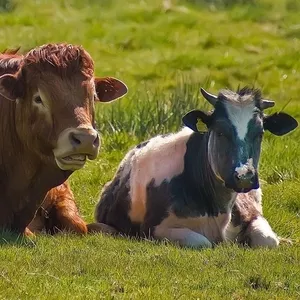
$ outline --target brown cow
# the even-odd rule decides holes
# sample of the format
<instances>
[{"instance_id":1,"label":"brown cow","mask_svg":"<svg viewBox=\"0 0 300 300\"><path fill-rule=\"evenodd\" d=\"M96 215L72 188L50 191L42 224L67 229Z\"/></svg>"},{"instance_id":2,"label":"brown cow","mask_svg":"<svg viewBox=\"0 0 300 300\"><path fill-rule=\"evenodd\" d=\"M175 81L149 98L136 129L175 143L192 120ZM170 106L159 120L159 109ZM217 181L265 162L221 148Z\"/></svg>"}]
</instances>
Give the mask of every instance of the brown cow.
<instances>
[{"instance_id":1,"label":"brown cow","mask_svg":"<svg viewBox=\"0 0 300 300\"><path fill-rule=\"evenodd\" d=\"M41 205L46 195L52 188L61 185L48 194L44 204L53 203L55 208L61 209L61 214L55 214L65 216L62 203L73 202L73 196L67 184L63 184L74 171L83 167L87 158L92 160L97 157L100 142L98 134L95 129L94 112L94 103L98 101L103 102L108 102L123 96L128 92L125 84L115 78L94 78L94 62L89 54L81 47L67 44L48 44L33 49L24 55L19 55L14 51L7 51L0 55L0 193L0 227L22 233L33 218L37 210ZM78 217L75 204L69 206L70 211L74 207L74 216Z\"/></svg>"}]
</instances>

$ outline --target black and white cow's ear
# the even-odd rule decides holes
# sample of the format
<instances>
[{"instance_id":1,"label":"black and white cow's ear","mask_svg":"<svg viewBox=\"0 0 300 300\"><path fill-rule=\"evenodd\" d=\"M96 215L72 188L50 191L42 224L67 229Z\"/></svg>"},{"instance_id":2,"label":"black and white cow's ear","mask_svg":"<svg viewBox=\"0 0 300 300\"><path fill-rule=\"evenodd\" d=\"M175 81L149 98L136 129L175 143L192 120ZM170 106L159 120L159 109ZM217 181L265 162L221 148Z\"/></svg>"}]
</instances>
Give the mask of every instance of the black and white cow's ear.
<instances>
[{"instance_id":1,"label":"black and white cow's ear","mask_svg":"<svg viewBox=\"0 0 300 300\"><path fill-rule=\"evenodd\" d=\"M297 128L298 124L297 120L295 119L291 116L285 113L281 112L277 113L275 113L271 115L267 116L264 117L264 129L269 131L275 135L280 136L284 135Z\"/></svg>"},{"instance_id":2,"label":"black and white cow's ear","mask_svg":"<svg viewBox=\"0 0 300 300\"><path fill-rule=\"evenodd\" d=\"M211 117L210 115L205 112L198 110L193 110L189 112L182 118L182 122L183 122L185 126L189 127L191 129L196 132L203 132L207 131L207 129L210 123Z\"/></svg>"}]
</instances>

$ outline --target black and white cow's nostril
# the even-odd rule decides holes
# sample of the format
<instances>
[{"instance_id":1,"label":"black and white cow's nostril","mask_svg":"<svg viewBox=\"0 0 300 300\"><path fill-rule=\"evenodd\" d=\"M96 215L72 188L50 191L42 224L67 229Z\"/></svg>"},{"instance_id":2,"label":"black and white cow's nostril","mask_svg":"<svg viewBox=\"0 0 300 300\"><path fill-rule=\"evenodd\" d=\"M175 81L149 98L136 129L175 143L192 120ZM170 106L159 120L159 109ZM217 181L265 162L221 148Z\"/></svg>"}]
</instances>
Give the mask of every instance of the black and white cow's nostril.
<instances>
[{"instance_id":1,"label":"black and white cow's nostril","mask_svg":"<svg viewBox=\"0 0 300 300\"><path fill-rule=\"evenodd\" d=\"M251 171L247 171L246 173L242 174L238 173L240 172L235 171L234 174L234 181L236 186L240 189L246 189L251 188L254 182L255 177L255 173L254 173Z\"/></svg>"}]
</instances>

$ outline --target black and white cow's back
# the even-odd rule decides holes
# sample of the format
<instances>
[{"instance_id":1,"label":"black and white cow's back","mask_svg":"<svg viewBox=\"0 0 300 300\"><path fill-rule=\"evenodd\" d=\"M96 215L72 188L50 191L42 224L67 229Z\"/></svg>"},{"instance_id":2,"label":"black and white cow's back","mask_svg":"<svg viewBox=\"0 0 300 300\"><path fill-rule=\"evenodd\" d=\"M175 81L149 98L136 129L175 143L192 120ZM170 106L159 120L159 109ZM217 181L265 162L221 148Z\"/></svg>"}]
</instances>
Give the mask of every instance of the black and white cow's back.
<instances>
[{"instance_id":1,"label":"black and white cow's back","mask_svg":"<svg viewBox=\"0 0 300 300\"><path fill-rule=\"evenodd\" d=\"M107 224L112 226L122 233L133 235L142 233L147 234L148 230L153 228L158 223L167 215L167 211L171 201L166 197L159 197L159 193L163 194L167 192L167 184L173 177L182 173L184 166L184 157L186 150L186 143L192 133L190 129L186 128L179 133L166 135L160 135L140 144L128 152L128 153L122 161L113 180L107 184L103 189L101 199L96 208L96 221Z\"/></svg>"},{"instance_id":2,"label":"black and white cow's back","mask_svg":"<svg viewBox=\"0 0 300 300\"><path fill-rule=\"evenodd\" d=\"M183 122L188 126L176 133L152 138L130 150L121 163L113 180L104 187L95 213L96 221L110 227L114 231L128 235L152 237L159 239L165 238L185 246L200 247L208 247L228 239L255 246L266 246L273 247L278 245L278 238L262 215L261 196L257 171L263 127L276 135L283 135L296 127L297 123L293 118L285 114L270 115L270 118L263 114L262 110L273 105L270 101L262 100L258 91L243 89L235 93L228 91L220 92L218 97L208 94L203 96L215 107L214 111L208 114L201 111L192 111L184 117ZM198 132L197 125L199 118L209 129L204 132Z\"/></svg>"}]
</instances>

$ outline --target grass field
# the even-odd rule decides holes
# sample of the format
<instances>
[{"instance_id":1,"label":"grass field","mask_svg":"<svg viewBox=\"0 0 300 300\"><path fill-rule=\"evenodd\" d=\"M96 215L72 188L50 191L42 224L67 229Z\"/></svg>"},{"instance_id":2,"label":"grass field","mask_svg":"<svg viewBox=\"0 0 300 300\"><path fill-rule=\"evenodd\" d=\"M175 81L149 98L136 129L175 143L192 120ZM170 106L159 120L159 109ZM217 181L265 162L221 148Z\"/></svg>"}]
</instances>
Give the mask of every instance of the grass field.
<instances>
[{"instance_id":1,"label":"grass field","mask_svg":"<svg viewBox=\"0 0 300 300\"><path fill-rule=\"evenodd\" d=\"M103 184L110 180L123 156L131 146L155 134L178 130L181 126L181 116L191 108L209 108L197 91L201 86L214 93L225 87L235 89L240 85L252 85L263 90L263 95L276 101L276 106L268 111L284 110L300 120L300 56L300 2L296 0L181 0L174 1L153 0L149 1L125 0L36 0L0 1L0 50L21 46L23 51L44 43L65 41L83 45L95 60L97 76L117 76L129 86L127 97L110 105L99 105L97 109L97 125L102 134L102 151L97 161L88 163L85 168L72 175L71 182L81 213L87 222L93 221L94 208ZM300 299L300 131L296 130L287 136L277 137L265 133L260 168L263 192L264 214L278 235L294 240L294 245L283 245L273 250L241 248L235 245L221 245L212 250L199 251L184 249L165 243L130 240L99 235L80 237L64 234L53 236L40 235L34 240L17 240L7 232L0 237L0 299Z\"/></svg>"}]
</instances>

